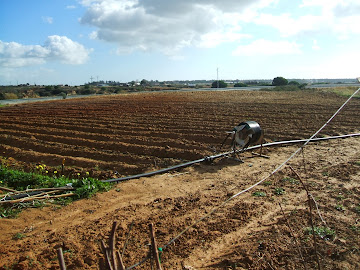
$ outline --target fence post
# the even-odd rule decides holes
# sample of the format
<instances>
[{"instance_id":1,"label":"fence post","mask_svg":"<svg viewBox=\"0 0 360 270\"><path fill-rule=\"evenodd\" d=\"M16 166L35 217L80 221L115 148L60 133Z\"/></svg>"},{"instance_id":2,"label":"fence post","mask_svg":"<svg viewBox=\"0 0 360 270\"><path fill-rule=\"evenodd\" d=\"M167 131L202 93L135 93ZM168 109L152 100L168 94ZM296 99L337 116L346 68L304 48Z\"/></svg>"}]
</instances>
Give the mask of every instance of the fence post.
<instances>
[{"instance_id":1,"label":"fence post","mask_svg":"<svg viewBox=\"0 0 360 270\"><path fill-rule=\"evenodd\" d=\"M153 225L151 222L149 225L150 233L151 243L152 253L155 260L156 265L158 270L162 270L159 258L158 250L155 238L155 234L154 230Z\"/></svg>"}]
</instances>

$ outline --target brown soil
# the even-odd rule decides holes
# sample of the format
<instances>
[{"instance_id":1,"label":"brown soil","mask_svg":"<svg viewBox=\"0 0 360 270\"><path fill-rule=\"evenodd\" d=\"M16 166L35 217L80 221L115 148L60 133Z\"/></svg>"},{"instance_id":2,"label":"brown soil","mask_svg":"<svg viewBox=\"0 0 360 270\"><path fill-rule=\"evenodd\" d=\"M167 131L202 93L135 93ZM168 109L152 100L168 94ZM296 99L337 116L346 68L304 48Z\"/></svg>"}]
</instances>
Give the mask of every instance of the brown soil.
<instances>
[{"instance_id":1,"label":"brown soil","mask_svg":"<svg viewBox=\"0 0 360 270\"><path fill-rule=\"evenodd\" d=\"M0 155L7 158L7 165L33 171L37 163L47 164L50 173L55 172L65 157L65 174L88 173L103 179L120 175L134 174L199 158L217 151L228 130L243 120L255 120L264 128L266 141L305 138L313 134L336 110L345 100L334 95L314 92L279 92L216 91L212 92L158 93L124 95L28 104L0 108ZM89 200L81 200L64 207L49 204L49 207L25 210L17 219L0 219L0 269L59 269L55 249L63 247L67 269L98 269L101 254L100 241L108 239L113 221L119 221L116 246L121 252L128 232L133 223L124 257L125 266L131 266L146 255L148 248L148 223L154 223L158 245L163 247L182 230L205 215L228 198L266 176L294 152L298 146L265 149L270 159L250 158L249 154L244 154L244 164L228 158L215 160L213 164L201 164L176 172L120 183L109 192L98 194ZM305 269L299 251L300 248L307 269L317 268L313 239L305 229L310 226L306 192L294 174L287 166L267 181L248 192L233 199L208 218L192 227L162 252L163 269L180 269L184 266L199 269ZM316 236L321 269L360 269L360 234L360 138L349 139L328 141L308 145L302 153L289 162L300 175L316 200L325 226L315 208L313 215L315 227L330 227L336 233L323 238ZM354 99L344 109L320 134L335 135L359 131L360 122L360 99ZM266 197L252 196L256 191L264 192ZM26 235L23 239L14 240L15 233ZM139 269L149 269L149 263L144 263ZM280 203L285 213L281 212Z\"/></svg>"}]
</instances>

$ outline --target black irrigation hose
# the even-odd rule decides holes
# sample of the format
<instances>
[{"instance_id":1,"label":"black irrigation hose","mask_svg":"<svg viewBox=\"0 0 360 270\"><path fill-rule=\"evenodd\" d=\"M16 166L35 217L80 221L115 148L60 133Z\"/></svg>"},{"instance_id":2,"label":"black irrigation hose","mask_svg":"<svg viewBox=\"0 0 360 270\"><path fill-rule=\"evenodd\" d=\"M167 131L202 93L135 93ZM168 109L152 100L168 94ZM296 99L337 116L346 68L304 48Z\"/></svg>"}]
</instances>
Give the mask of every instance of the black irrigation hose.
<instances>
[{"instance_id":1,"label":"black irrigation hose","mask_svg":"<svg viewBox=\"0 0 360 270\"><path fill-rule=\"evenodd\" d=\"M143 177L149 177L157 174L161 174L169 171L187 167L197 163L206 162L213 161L211 160L229 155L233 153L233 151L227 152L211 156L204 157L204 158L188 162L170 167L151 172L134 175L119 178L104 180L101 182L121 182L129 180L136 179ZM258 145L250 147L244 150L237 150L240 152L252 150L257 149L263 147L267 147L288 144L303 143L309 141L306 139L298 139L300 140L295 140L281 141L263 144L262 146ZM310 140L310 142L314 142L333 139L340 139L352 137L360 136L360 132L351 134L336 136L320 138L315 138Z\"/></svg>"},{"instance_id":2,"label":"black irrigation hose","mask_svg":"<svg viewBox=\"0 0 360 270\"><path fill-rule=\"evenodd\" d=\"M7 196L3 199L6 201L9 201L17 199L20 199L36 195L42 194L44 192L42 191L33 191L33 192L17 194L15 195Z\"/></svg>"}]
</instances>

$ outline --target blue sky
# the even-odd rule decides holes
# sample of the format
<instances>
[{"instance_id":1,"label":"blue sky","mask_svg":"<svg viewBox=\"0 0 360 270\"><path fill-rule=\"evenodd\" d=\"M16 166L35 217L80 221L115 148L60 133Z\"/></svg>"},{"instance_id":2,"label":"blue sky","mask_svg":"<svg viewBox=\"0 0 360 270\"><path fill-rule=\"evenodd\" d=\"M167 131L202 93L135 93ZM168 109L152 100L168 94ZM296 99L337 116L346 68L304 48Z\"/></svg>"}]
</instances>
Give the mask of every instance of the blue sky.
<instances>
[{"instance_id":1,"label":"blue sky","mask_svg":"<svg viewBox=\"0 0 360 270\"><path fill-rule=\"evenodd\" d=\"M356 0L300 0L296 1L280 0L75 0L0 0L0 85L22 83L79 85L90 81L90 77L101 80L113 80L123 82L135 80L173 80L216 79L216 70L218 66L220 79L271 79L278 76L289 78L352 78L360 76L360 2Z\"/></svg>"}]
</instances>

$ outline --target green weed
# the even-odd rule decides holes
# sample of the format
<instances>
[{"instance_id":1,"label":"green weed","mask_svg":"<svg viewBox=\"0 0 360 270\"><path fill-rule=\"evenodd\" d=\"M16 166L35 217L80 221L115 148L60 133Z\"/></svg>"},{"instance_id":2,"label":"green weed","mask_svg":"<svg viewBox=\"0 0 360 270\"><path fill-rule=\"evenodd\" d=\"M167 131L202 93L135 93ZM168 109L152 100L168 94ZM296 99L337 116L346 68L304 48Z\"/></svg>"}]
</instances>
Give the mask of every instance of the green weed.
<instances>
[{"instance_id":1,"label":"green weed","mask_svg":"<svg viewBox=\"0 0 360 270\"><path fill-rule=\"evenodd\" d=\"M276 195L281 195L285 194L285 192L284 188L278 187L279 188L275 188L274 193Z\"/></svg>"},{"instance_id":2,"label":"green weed","mask_svg":"<svg viewBox=\"0 0 360 270\"><path fill-rule=\"evenodd\" d=\"M17 218L21 210L20 208L8 207L0 206L0 217L3 218Z\"/></svg>"},{"instance_id":3,"label":"green weed","mask_svg":"<svg viewBox=\"0 0 360 270\"><path fill-rule=\"evenodd\" d=\"M350 228L351 230L357 233L360 233L360 226L352 225Z\"/></svg>"},{"instance_id":4,"label":"green weed","mask_svg":"<svg viewBox=\"0 0 360 270\"><path fill-rule=\"evenodd\" d=\"M264 181L263 184L264 186L268 186L272 185L272 182L270 181Z\"/></svg>"},{"instance_id":5,"label":"green weed","mask_svg":"<svg viewBox=\"0 0 360 270\"><path fill-rule=\"evenodd\" d=\"M44 175L37 173L28 173L21 171L14 170L0 166L0 178L2 182L1 185L21 191L21 190L41 188L51 188L69 186L75 188L74 194L78 195L71 198L58 199L59 203L65 205L76 199L84 198L88 198L97 192L107 191L111 188L111 184L102 182L96 179L90 177L78 179L72 179L62 176L57 177L55 176ZM16 218L21 211L22 208L31 207L42 207L45 205L43 201L32 201L34 202L13 206L0 206L0 217L7 218ZM46 169L45 165L39 165L38 172L43 173ZM55 171L52 173L57 174Z\"/></svg>"},{"instance_id":6,"label":"green weed","mask_svg":"<svg viewBox=\"0 0 360 270\"><path fill-rule=\"evenodd\" d=\"M13 235L13 240L20 240L26 237L26 235L21 233L17 233Z\"/></svg>"},{"instance_id":7,"label":"green weed","mask_svg":"<svg viewBox=\"0 0 360 270\"><path fill-rule=\"evenodd\" d=\"M284 182L289 182L291 184L297 185L299 184L299 180L289 177L285 177L281 180Z\"/></svg>"},{"instance_id":8,"label":"green weed","mask_svg":"<svg viewBox=\"0 0 360 270\"><path fill-rule=\"evenodd\" d=\"M343 205L341 204L337 204L336 206L335 204L335 209L339 211L344 211L345 210Z\"/></svg>"},{"instance_id":9,"label":"green weed","mask_svg":"<svg viewBox=\"0 0 360 270\"><path fill-rule=\"evenodd\" d=\"M265 197L266 195L266 193L261 191L257 191L253 193L252 196L259 197Z\"/></svg>"},{"instance_id":10,"label":"green weed","mask_svg":"<svg viewBox=\"0 0 360 270\"><path fill-rule=\"evenodd\" d=\"M335 232L335 231L327 227L319 227L315 226L314 228L314 232L316 236L317 235L321 238L325 240L330 240L334 238L336 233ZM304 230L306 234L312 235L312 228L310 227L308 227L304 229Z\"/></svg>"}]
</instances>

